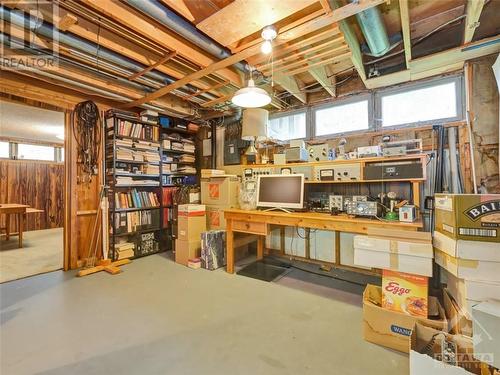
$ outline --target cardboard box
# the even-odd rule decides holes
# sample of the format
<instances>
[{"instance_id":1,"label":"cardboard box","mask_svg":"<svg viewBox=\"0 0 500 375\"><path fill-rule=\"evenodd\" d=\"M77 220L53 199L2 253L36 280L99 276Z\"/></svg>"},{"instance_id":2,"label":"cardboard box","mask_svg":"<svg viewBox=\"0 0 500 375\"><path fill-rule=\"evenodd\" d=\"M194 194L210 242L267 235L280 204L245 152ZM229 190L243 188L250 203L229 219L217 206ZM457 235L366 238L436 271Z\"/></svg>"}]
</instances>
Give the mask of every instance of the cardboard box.
<instances>
[{"instance_id":1,"label":"cardboard box","mask_svg":"<svg viewBox=\"0 0 500 375\"><path fill-rule=\"evenodd\" d=\"M433 243L434 247L453 257L458 258L465 259L500 262L500 243L493 242L458 240L439 232L435 231L433 237Z\"/></svg>"},{"instance_id":2,"label":"cardboard box","mask_svg":"<svg viewBox=\"0 0 500 375\"><path fill-rule=\"evenodd\" d=\"M474 337L473 335L474 351L475 355L483 353L484 357L480 355L477 359L486 361L494 367L500 369L500 300L492 300L490 301L483 302L473 307L473 327ZM491 359L491 361L487 361L485 354Z\"/></svg>"},{"instance_id":3,"label":"cardboard box","mask_svg":"<svg viewBox=\"0 0 500 375\"><path fill-rule=\"evenodd\" d=\"M201 256L201 240L185 241L177 239L175 242L175 262L183 265L187 266L189 259L197 258Z\"/></svg>"},{"instance_id":4,"label":"cardboard box","mask_svg":"<svg viewBox=\"0 0 500 375\"><path fill-rule=\"evenodd\" d=\"M459 307L466 311L472 317L472 307L481 302L491 299L496 299L500 300L500 283L475 280L466 280L459 278L447 271L443 269L447 284L447 288L450 294L457 303Z\"/></svg>"},{"instance_id":5,"label":"cardboard box","mask_svg":"<svg viewBox=\"0 0 500 375\"><path fill-rule=\"evenodd\" d=\"M432 243L425 241L410 241L396 240L387 238L361 235L354 236L354 264L361 266L384 269L425 276L432 276L432 257L433 259Z\"/></svg>"},{"instance_id":6,"label":"cardboard box","mask_svg":"<svg viewBox=\"0 0 500 375\"><path fill-rule=\"evenodd\" d=\"M363 294L363 319L364 339L370 342L394 349L403 352L408 353L409 349L409 339L412 330L416 322L420 321L430 326L439 330L446 330L448 325L443 309L436 298L431 296L429 298L429 313L436 316L436 320L422 317L416 317L382 308L382 292L380 287L368 284Z\"/></svg>"},{"instance_id":7,"label":"cardboard box","mask_svg":"<svg viewBox=\"0 0 500 375\"><path fill-rule=\"evenodd\" d=\"M204 216L206 211L206 206L203 204L183 204L178 206L178 216L184 216L191 217L200 216Z\"/></svg>"},{"instance_id":8,"label":"cardboard box","mask_svg":"<svg viewBox=\"0 0 500 375\"><path fill-rule=\"evenodd\" d=\"M427 318L428 314L428 278L424 276L415 275L399 272L387 270L383 270L382 277L382 307L386 309L414 316Z\"/></svg>"},{"instance_id":9,"label":"cardboard box","mask_svg":"<svg viewBox=\"0 0 500 375\"><path fill-rule=\"evenodd\" d=\"M443 300L445 313L449 324L448 331L454 334L461 334L467 336L472 337L472 322L467 314L465 310L461 309L453 298L449 293L449 291L445 288L443 292Z\"/></svg>"},{"instance_id":10,"label":"cardboard box","mask_svg":"<svg viewBox=\"0 0 500 375\"><path fill-rule=\"evenodd\" d=\"M206 178L201 180L201 200L203 204L210 205L224 205L232 207L238 207L238 198L240 185L239 178L234 175L226 175L226 176Z\"/></svg>"},{"instance_id":11,"label":"cardboard box","mask_svg":"<svg viewBox=\"0 0 500 375\"><path fill-rule=\"evenodd\" d=\"M440 232L456 239L479 241L500 242L500 194L435 194L435 212L436 222L435 229Z\"/></svg>"},{"instance_id":12,"label":"cardboard box","mask_svg":"<svg viewBox=\"0 0 500 375\"><path fill-rule=\"evenodd\" d=\"M206 212L207 226L208 230L225 230L226 226L226 221L224 217L224 210L232 208L229 206L207 205L207 214Z\"/></svg>"},{"instance_id":13,"label":"cardboard box","mask_svg":"<svg viewBox=\"0 0 500 375\"><path fill-rule=\"evenodd\" d=\"M500 282L500 262L493 262L473 260L463 259L453 257L435 248L434 250L436 263L457 277L468 280L482 280L487 281Z\"/></svg>"},{"instance_id":14,"label":"cardboard box","mask_svg":"<svg viewBox=\"0 0 500 375\"><path fill-rule=\"evenodd\" d=\"M410 375L468 375L473 374L480 375L493 374L495 370L487 368L487 365L476 360L472 357L473 346L471 338L465 336L442 333L437 329L421 322L417 322L413 328L410 339L409 358ZM458 366L447 364L441 361L441 343L443 338L456 344L458 353L457 358ZM428 346L433 340L435 345Z\"/></svg>"},{"instance_id":15,"label":"cardboard box","mask_svg":"<svg viewBox=\"0 0 500 375\"><path fill-rule=\"evenodd\" d=\"M201 240L201 233L206 232L206 216L187 217L178 216L178 222L177 239L184 241L188 241Z\"/></svg>"}]
</instances>

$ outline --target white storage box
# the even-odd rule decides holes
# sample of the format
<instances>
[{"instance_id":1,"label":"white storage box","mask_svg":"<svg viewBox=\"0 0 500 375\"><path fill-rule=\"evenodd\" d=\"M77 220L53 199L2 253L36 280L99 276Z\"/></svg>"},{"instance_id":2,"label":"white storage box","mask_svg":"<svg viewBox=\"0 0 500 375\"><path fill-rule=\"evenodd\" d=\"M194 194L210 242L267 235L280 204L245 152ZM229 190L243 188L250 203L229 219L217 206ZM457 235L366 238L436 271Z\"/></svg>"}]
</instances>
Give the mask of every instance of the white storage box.
<instances>
[{"instance_id":1,"label":"white storage box","mask_svg":"<svg viewBox=\"0 0 500 375\"><path fill-rule=\"evenodd\" d=\"M434 249L436 263L457 277L467 280L478 280L500 282L500 262L494 262L463 259L453 257L437 249Z\"/></svg>"},{"instance_id":2,"label":"white storage box","mask_svg":"<svg viewBox=\"0 0 500 375\"><path fill-rule=\"evenodd\" d=\"M447 281L447 289L460 307L468 312L471 317L472 311L472 306L479 304L481 302L491 299L495 299L500 300L500 283L475 280L465 280L457 277L444 269Z\"/></svg>"},{"instance_id":3,"label":"white storage box","mask_svg":"<svg viewBox=\"0 0 500 375\"><path fill-rule=\"evenodd\" d=\"M333 263L335 262L335 231L328 231L319 230L315 231L311 231L310 236L310 249L309 253L311 259Z\"/></svg>"},{"instance_id":4,"label":"white storage box","mask_svg":"<svg viewBox=\"0 0 500 375\"><path fill-rule=\"evenodd\" d=\"M456 258L487 261L500 262L500 243L492 242L479 241L457 240L435 230L433 237L433 243L434 247L451 256Z\"/></svg>"},{"instance_id":5,"label":"white storage box","mask_svg":"<svg viewBox=\"0 0 500 375\"><path fill-rule=\"evenodd\" d=\"M433 252L431 244L423 241L417 242L402 241L362 235L356 235L354 238L354 261L355 265L375 268L385 269L413 274L432 277L432 266Z\"/></svg>"},{"instance_id":6,"label":"white storage box","mask_svg":"<svg viewBox=\"0 0 500 375\"><path fill-rule=\"evenodd\" d=\"M500 368L500 301L489 301L483 302L473 307L473 327L474 337L473 335L474 351L475 355L479 354L477 359L483 360L493 366L493 367Z\"/></svg>"}]
</instances>

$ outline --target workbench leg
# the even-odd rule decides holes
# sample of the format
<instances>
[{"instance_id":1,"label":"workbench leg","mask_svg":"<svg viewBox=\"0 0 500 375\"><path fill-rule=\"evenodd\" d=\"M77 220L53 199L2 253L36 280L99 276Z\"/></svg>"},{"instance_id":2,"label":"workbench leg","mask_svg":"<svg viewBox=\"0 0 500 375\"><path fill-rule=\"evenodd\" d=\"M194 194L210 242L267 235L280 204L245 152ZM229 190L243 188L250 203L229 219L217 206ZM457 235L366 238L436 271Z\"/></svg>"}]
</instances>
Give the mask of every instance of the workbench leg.
<instances>
[{"instance_id":1,"label":"workbench leg","mask_svg":"<svg viewBox=\"0 0 500 375\"><path fill-rule=\"evenodd\" d=\"M22 248L23 246L23 239L24 221L24 215L22 214L18 214L19 226L19 235L18 233L19 241L19 248Z\"/></svg>"},{"instance_id":2,"label":"workbench leg","mask_svg":"<svg viewBox=\"0 0 500 375\"><path fill-rule=\"evenodd\" d=\"M231 274L234 273L234 234L232 230L232 220L227 220L226 229L226 256L227 262L226 271Z\"/></svg>"},{"instance_id":3,"label":"workbench leg","mask_svg":"<svg viewBox=\"0 0 500 375\"><path fill-rule=\"evenodd\" d=\"M257 260L259 260L263 259L264 251L265 237L263 236L258 236L257 243Z\"/></svg>"},{"instance_id":4,"label":"workbench leg","mask_svg":"<svg viewBox=\"0 0 500 375\"><path fill-rule=\"evenodd\" d=\"M6 214L6 240L8 241L10 237L10 214Z\"/></svg>"}]
</instances>

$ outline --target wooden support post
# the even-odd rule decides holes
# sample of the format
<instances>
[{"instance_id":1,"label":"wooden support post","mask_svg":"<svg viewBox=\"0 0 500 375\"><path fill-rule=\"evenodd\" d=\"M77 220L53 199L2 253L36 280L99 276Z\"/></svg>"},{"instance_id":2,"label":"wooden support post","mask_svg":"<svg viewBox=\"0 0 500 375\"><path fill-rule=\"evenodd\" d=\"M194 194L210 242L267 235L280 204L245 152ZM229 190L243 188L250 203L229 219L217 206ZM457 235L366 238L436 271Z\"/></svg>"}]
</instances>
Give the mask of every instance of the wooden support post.
<instances>
[{"instance_id":1,"label":"wooden support post","mask_svg":"<svg viewBox=\"0 0 500 375\"><path fill-rule=\"evenodd\" d=\"M265 237L263 236L258 236L257 243L257 260L259 260L263 259L265 243Z\"/></svg>"}]
</instances>

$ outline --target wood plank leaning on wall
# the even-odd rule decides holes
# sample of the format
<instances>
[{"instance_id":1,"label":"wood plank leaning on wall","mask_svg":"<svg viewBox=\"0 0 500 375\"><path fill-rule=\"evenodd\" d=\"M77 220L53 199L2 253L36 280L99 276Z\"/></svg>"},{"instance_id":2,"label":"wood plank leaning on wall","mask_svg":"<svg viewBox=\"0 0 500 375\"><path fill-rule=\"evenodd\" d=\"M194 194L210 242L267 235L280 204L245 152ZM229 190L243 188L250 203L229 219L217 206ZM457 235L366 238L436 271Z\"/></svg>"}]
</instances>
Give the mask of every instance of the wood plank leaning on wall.
<instances>
[{"instance_id":1,"label":"wood plank leaning on wall","mask_svg":"<svg viewBox=\"0 0 500 375\"><path fill-rule=\"evenodd\" d=\"M63 225L63 209L64 165L61 163L33 161L9 160L0 160L0 203L15 203L26 204L34 208L43 210L43 213L39 213L26 215L25 224L25 230L29 231L62 227ZM11 228L17 228L16 215L12 215L10 219ZM5 227L5 222L6 218L3 214L0 218L0 227Z\"/></svg>"}]
</instances>

